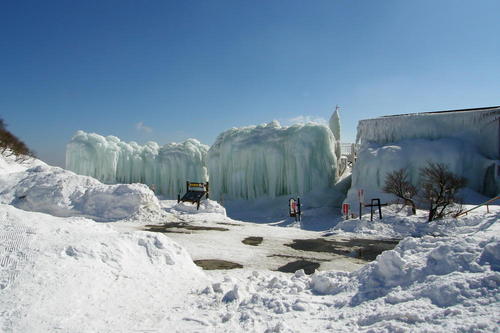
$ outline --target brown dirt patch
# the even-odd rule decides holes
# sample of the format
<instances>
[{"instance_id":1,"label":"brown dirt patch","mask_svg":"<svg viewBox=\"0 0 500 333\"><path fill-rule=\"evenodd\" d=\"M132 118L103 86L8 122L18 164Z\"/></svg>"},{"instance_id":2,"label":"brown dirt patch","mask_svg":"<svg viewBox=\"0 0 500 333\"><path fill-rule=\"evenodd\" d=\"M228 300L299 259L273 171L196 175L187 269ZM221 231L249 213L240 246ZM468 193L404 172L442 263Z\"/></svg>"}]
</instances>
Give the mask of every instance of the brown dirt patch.
<instances>
[{"instance_id":1,"label":"brown dirt patch","mask_svg":"<svg viewBox=\"0 0 500 333\"><path fill-rule=\"evenodd\" d=\"M240 264L228 261L216 259L204 259L202 260L195 260L194 263L205 270L219 270L223 269L226 270L231 269L242 268L244 267Z\"/></svg>"},{"instance_id":2,"label":"brown dirt patch","mask_svg":"<svg viewBox=\"0 0 500 333\"><path fill-rule=\"evenodd\" d=\"M243 240L242 239L242 243L247 244L245 245L257 246L261 244L263 240L263 237L249 236L251 237L248 237Z\"/></svg>"}]
</instances>

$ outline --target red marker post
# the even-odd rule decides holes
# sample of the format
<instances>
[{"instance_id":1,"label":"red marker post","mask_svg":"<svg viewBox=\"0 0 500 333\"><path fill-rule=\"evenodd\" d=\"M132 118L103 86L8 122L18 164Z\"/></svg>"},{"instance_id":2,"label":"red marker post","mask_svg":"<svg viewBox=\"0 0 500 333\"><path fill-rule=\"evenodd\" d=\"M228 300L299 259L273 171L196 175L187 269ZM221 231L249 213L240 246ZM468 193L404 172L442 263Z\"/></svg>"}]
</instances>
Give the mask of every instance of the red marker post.
<instances>
[{"instance_id":1,"label":"red marker post","mask_svg":"<svg viewBox=\"0 0 500 333\"><path fill-rule=\"evenodd\" d=\"M346 203L345 202L342 206L342 212L344 216L345 220L347 220L349 216L350 205Z\"/></svg>"}]
</instances>

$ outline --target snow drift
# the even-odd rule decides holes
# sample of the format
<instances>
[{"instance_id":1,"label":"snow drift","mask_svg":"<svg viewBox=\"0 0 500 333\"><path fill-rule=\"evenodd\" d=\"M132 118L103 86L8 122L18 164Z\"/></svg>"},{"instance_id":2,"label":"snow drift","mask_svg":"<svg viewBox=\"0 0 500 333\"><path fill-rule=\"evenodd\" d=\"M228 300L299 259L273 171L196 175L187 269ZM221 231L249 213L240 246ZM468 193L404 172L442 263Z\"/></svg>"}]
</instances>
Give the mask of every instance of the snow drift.
<instances>
[{"instance_id":1,"label":"snow drift","mask_svg":"<svg viewBox=\"0 0 500 333\"><path fill-rule=\"evenodd\" d=\"M200 292L205 304L211 304L210 311L223 318L216 329L231 331L248 331L289 332L310 330L344 332L496 332L498 327L500 279L500 241L498 237L500 212L497 208L495 213L487 214L483 212L466 216L461 227L458 222L454 230L459 234L441 237L427 236L419 238L406 238L393 250L383 252L376 260L351 273L334 271L317 272L311 276L306 276L302 270L292 274L266 274L260 271L249 272L237 280L226 279L220 283L215 283ZM394 223L399 218L393 215ZM425 217L418 222L425 223Z\"/></svg>"},{"instance_id":2,"label":"snow drift","mask_svg":"<svg viewBox=\"0 0 500 333\"><path fill-rule=\"evenodd\" d=\"M158 192L170 198L176 197L178 193L184 191L186 181L206 181L208 177L205 159L209 147L202 144L196 139L188 139L181 143L171 143L160 147L156 142L149 142L142 146L134 142L127 143L114 136L104 137L94 133L86 133L82 131L78 131L67 146L66 155L66 168L79 174L91 176L107 184L126 183L141 183L149 185L154 185Z\"/></svg>"},{"instance_id":3,"label":"snow drift","mask_svg":"<svg viewBox=\"0 0 500 333\"><path fill-rule=\"evenodd\" d=\"M290 194L294 195L309 192L314 189L321 189L332 187L336 180L336 174L337 162L335 154L335 139L329 128L323 125L312 123L283 127L275 121L265 125L234 128L220 134L208 153L208 168L210 176L211 191L215 198L234 199L252 199L262 197L275 197Z\"/></svg>"},{"instance_id":4,"label":"snow drift","mask_svg":"<svg viewBox=\"0 0 500 333\"><path fill-rule=\"evenodd\" d=\"M165 306L182 306L189 289L206 279L200 269L195 266L186 250L162 234L136 231L126 232L116 230L108 224L102 224L80 217L61 218L40 213L23 211L8 205L0 204L0 257L2 264L0 268L0 331L5 332L48 332L59 331L68 332L147 331L150 325L160 325L159 331L168 331L183 321L169 318L177 313L174 308L165 312ZM166 313L160 316L155 316L159 313Z\"/></svg>"},{"instance_id":5,"label":"snow drift","mask_svg":"<svg viewBox=\"0 0 500 333\"><path fill-rule=\"evenodd\" d=\"M105 185L93 178L79 175L61 168L49 166L35 159L27 168L20 165L12 165L10 169L16 172L0 172L0 203L13 205L24 210L42 212L57 216L85 216L100 221L107 221L121 219L134 215L145 209L160 212L159 202L155 195L146 185L140 184ZM0 155L0 160L4 159Z\"/></svg>"},{"instance_id":6,"label":"snow drift","mask_svg":"<svg viewBox=\"0 0 500 333\"><path fill-rule=\"evenodd\" d=\"M500 160L500 151L498 146L500 141L500 107L492 110L460 112L419 114L406 115L365 120L360 121L358 125L357 141L361 143L357 161L353 168L352 175L352 185L346 201L352 204L357 202L356 194L358 189L365 189L365 198L376 198L391 199L380 190L385 181L387 173L403 168L407 170L411 181L417 185L419 180L419 169L429 162L446 164L453 173L465 177L468 182L467 187L475 191L490 197L500 192L500 179L495 176Z\"/></svg>"}]
</instances>

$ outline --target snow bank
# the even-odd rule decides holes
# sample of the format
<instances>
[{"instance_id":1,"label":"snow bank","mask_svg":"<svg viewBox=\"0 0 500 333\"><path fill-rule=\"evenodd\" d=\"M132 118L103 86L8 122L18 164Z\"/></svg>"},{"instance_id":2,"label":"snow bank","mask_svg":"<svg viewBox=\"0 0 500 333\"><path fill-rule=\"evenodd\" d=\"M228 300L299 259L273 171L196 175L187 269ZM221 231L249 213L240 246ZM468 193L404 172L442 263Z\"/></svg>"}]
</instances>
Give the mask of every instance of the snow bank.
<instances>
[{"instance_id":1,"label":"snow bank","mask_svg":"<svg viewBox=\"0 0 500 333\"><path fill-rule=\"evenodd\" d=\"M317 272L311 276L305 275L303 271L298 271L293 275L259 272L235 274L200 290L199 294L219 321L215 324L219 330L284 332L308 330L346 332L429 332L448 331L457 332L496 331L498 326L500 279L500 249L499 226L500 211L488 217L489 221L476 222L479 216L472 218L475 222L466 222L461 234L457 236L406 238L394 250L382 252L375 261L352 273L331 271Z\"/></svg>"},{"instance_id":2,"label":"snow bank","mask_svg":"<svg viewBox=\"0 0 500 333\"><path fill-rule=\"evenodd\" d=\"M335 185L337 162L335 155L335 140L332 133L327 126L316 124L306 124L283 127L275 121L265 125L236 128L227 131L220 134L208 154L208 164L211 192L215 198L234 199L252 199L262 197L274 197L291 194L295 195L309 192L314 189L324 189Z\"/></svg>"},{"instance_id":3,"label":"snow bank","mask_svg":"<svg viewBox=\"0 0 500 333\"><path fill-rule=\"evenodd\" d=\"M199 209L198 210L196 204L189 203L185 202L181 202L174 205L168 209L168 211L183 214L212 214L221 215L226 218L226 209L221 205L215 201L211 200L201 200Z\"/></svg>"},{"instance_id":4,"label":"snow bank","mask_svg":"<svg viewBox=\"0 0 500 333\"><path fill-rule=\"evenodd\" d=\"M393 304L404 302L413 299L427 298L435 305L439 307L449 307L466 301L483 302L487 304L497 303L496 296L500 288L500 275L497 268L499 263L495 257L490 255L500 246L500 238L492 237L484 240L480 238L470 236L462 238L452 237L437 238L428 236L420 239L408 238L401 242L395 250L382 253L376 261L363 268L356 274L359 282L359 288L353 299L354 304L384 296L389 296L388 301Z\"/></svg>"},{"instance_id":5,"label":"snow bank","mask_svg":"<svg viewBox=\"0 0 500 333\"><path fill-rule=\"evenodd\" d=\"M16 160L16 156L12 155L13 156L5 156L8 154L0 154L0 174L4 174L18 172L23 171L29 168L40 165L47 165L42 161L32 157L27 157L21 160Z\"/></svg>"},{"instance_id":6,"label":"snow bank","mask_svg":"<svg viewBox=\"0 0 500 333\"><path fill-rule=\"evenodd\" d=\"M189 289L206 280L200 269L194 265L187 252L163 234L142 232L119 232L108 224L100 224L84 218L59 218L44 214L24 211L0 203L0 257L2 264L0 268L0 328L6 332L50 332L60 330L66 332L90 331L95 332L118 331L146 331L153 325L163 332L176 325L170 318L182 304ZM166 307L171 310L165 312Z\"/></svg>"},{"instance_id":7,"label":"snow bank","mask_svg":"<svg viewBox=\"0 0 500 333\"><path fill-rule=\"evenodd\" d=\"M421 210L417 210L416 215L404 216L405 211L400 211L400 205L393 205L383 208L383 219L379 221L378 216L375 216L373 222L369 220L369 212L364 211L366 213L361 220L357 218L341 221L326 234L346 237L374 237L390 239L401 239L409 236L416 237L422 237L427 235L440 236L451 236L460 234L467 235L487 228L496 223L500 212L500 206L490 206L488 214L486 207L479 208L466 216L463 216L457 219L453 218L448 218L427 222L428 215L428 211ZM471 205L466 205L463 209L469 209L475 206Z\"/></svg>"},{"instance_id":8,"label":"snow bank","mask_svg":"<svg viewBox=\"0 0 500 333\"><path fill-rule=\"evenodd\" d=\"M78 131L67 146L66 155L66 168L79 174L91 176L105 183L111 184L118 183L133 183L137 182L155 186L160 193L173 199L179 193L184 191L186 181L206 181L208 177L205 160L208 148L195 139L189 139L181 143L171 143L160 147L156 142L149 142L142 146L134 142L127 143L114 136L104 137L94 133L86 133L82 131Z\"/></svg>"},{"instance_id":9,"label":"snow bank","mask_svg":"<svg viewBox=\"0 0 500 333\"><path fill-rule=\"evenodd\" d=\"M0 203L10 204L24 210L42 212L57 216L85 216L100 221L108 221L126 218L138 213L145 208L160 213L159 203L153 192L145 185L141 184L119 185L105 185L90 177L77 175L72 172L56 167L45 165L39 165L19 172L5 173L0 174Z\"/></svg>"}]
</instances>

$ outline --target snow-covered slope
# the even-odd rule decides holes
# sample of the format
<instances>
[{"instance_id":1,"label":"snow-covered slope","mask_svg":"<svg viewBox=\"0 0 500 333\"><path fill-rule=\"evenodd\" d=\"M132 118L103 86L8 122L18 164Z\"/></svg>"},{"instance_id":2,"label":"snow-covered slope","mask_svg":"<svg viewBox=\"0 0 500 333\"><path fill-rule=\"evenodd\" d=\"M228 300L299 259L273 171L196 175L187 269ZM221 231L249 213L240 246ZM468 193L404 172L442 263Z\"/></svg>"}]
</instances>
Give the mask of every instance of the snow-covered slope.
<instances>
[{"instance_id":1,"label":"snow-covered slope","mask_svg":"<svg viewBox=\"0 0 500 333\"><path fill-rule=\"evenodd\" d=\"M295 195L305 193L315 189L324 189L335 185L337 162L335 155L335 140L330 130L326 126L312 123L287 127L283 127L276 121L265 125L234 128L220 134L208 154L208 165L211 190L215 198L234 199L251 199L265 197L275 197L288 194Z\"/></svg>"},{"instance_id":2,"label":"snow-covered slope","mask_svg":"<svg viewBox=\"0 0 500 333\"><path fill-rule=\"evenodd\" d=\"M201 144L197 139L189 139L181 143L171 143L160 147L156 142L149 142L142 146L134 142L127 143L114 136L104 137L94 133L86 133L82 131L78 131L67 146L66 157L66 168L79 174L91 176L105 183L111 184L120 183L133 183L137 182L155 186L158 192L173 199L179 193L185 190L185 181L206 181L208 177L205 162L208 146Z\"/></svg>"},{"instance_id":3,"label":"snow-covered slope","mask_svg":"<svg viewBox=\"0 0 500 333\"><path fill-rule=\"evenodd\" d=\"M9 205L0 204L0 326L1 332L123 332L146 331L152 327L167 331L177 331L176 326L183 323L179 320L190 312L180 309L190 289L197 286L206 279L200 269L194 265L188 253L181 247L162 234L136 231L128 232L118 231L108 224L99 223L83 218L60 218L40 213L22 211Z\"/></svg>"},{"instance_id":4,"label":"snow-covered slope","mask_svg":"<svg viewBox=\"0 0 500 333\"><path fill-rule=\"evenodd\" d=\"M105 185L93 178L76 174L58 167L49 166L40 161L34 159L24 165L12 164L0 173L0 203L13 205L24 210L42 212L57 216L86 216L98 221L107 221L121 219L136 215L146 210L161 214L158 200L154 194L146 185L138 184ZM1 155L0 160L5 160Z\"/></svg>"}]
</instances>

